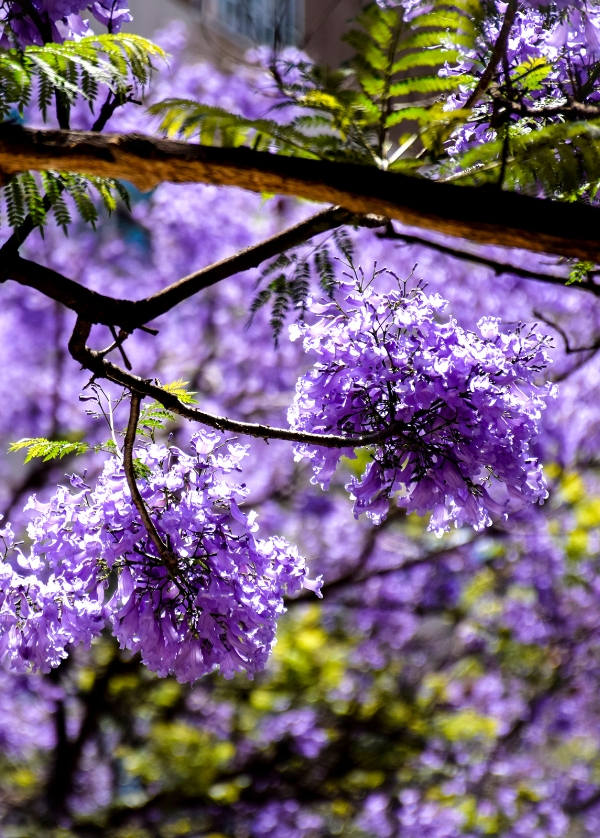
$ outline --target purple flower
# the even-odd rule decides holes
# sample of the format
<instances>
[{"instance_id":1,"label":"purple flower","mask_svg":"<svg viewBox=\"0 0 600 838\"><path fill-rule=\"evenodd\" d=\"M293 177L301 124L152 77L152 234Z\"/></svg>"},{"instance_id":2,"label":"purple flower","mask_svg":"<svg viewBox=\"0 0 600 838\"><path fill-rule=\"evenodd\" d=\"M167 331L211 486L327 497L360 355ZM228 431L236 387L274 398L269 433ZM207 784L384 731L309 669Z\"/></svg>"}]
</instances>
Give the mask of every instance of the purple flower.
<instances>
[{"instance_id":1,"label":"purple flower","mask_svg":"<svg viewBox=\"0 0 600 838\"><path fill-rule=\"evenodd\" d=\"M283 611L283 595L298 592L303 586L318 593L321 580L308 580L305 562L283 538L257 539L256 514L242 512L237 504L248 490L223 478L238 470L247 448L238 444L221 445L217 434L201 432L192 437L193 457L178 449L152 444L135 452L147 475L138 482L156 529L172 555L168 563L161 559L131 499L120 457L109 458L94 490L73 477L70 482L81 491L74 495L61 485L49 503L44 505L31 498L28 506L39 513L28 528L32 543L29 557L22 556L20 564L43 575L51 574L45 583L35 576L22 577L5 564L0 567L0 654L13 669L35 668L46 671L64 658L67 643L89 643L109 620L122 647L140 652L145 663L162 677L173 672L180 681L193 681L218 667L227 679L242 670L251 675L264 668L275 639L276 621ZM105 592L112 576L118 581L113 596L105 603Z\"/></svg>"},{"instance_id":2,"label":"purple flower","mask_svg":"<svg viewBox=\"0 0 600 838\"><path fill-rule=\"evenodd\" d=\"M303 335L305 351L315 351L320 360L298 381L295 398L288 415L292 429L316 433L332 433L352 437L376 435L370 450L370 460L361 478L353 477L347 487L353 501L356 516L365 511L376 523L385 517L392 497L397 496L398 504L421 515L432 511L430 529L438 534L467 522L477 530L491 523L490 514L505 514L517 502L543 501L547 494L540 465L530 456L530 446L538 432L538 422L549 389L535 387L534 379L547 362L547 339L520 326L513 332L501 333L497 318L484 317L479 324L480 335L462 330L452 318L440 323L446 303L438 294L427 296L419 287L407 293L403 286L386 294L376 293L372 283L358 286L345 284L344 306L333 300L309 306L316 319L314 324L292 328L292 338ZM312 460L314 480L326 488L342 454L353 457L351 441L347 451L299 444L295 456Z\"/></svg>"},{"instance_id":3,"label":"purple flower","mask_svg":"<svg viewBox=\"0 0 600 838\"><path fill-rule=\"evenodd\" d=\"M96 19L108 28L109 32L115 33L120 31L122 24L131 21L132 17L126 4L128 0L94 0L88 7Z\"/></svg>"},{"instance_id":4,"label":"purple flower","mask_svg":"<svg viewBox=\"0 0 600 838\"><path fill-rule=\"evenodd\" d=\"M82 19L81 13L88 9L111 32L115 33L119 31L123 23L131 21L132 17L126 5L126 0L95 0L91 3L87 0L31 0L31 10L17 2L10 1L4 4L0 13L0 24L3 24L2 45L6 47L16 45L22 48L34 44L40 45L49 40L57 42L92 34L87 21Z\"/></svg>"}]
</instances>

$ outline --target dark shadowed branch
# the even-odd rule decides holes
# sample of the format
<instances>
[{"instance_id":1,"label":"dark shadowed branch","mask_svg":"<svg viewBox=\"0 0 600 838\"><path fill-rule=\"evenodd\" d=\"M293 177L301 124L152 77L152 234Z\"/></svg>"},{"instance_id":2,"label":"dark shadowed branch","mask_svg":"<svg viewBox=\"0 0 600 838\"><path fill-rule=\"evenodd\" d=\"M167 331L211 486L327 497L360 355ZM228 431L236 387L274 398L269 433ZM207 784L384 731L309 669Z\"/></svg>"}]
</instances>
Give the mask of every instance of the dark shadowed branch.
<instances>
[{"instance_id":1,"label":"dark shadowed branch","mask_svg":"<svg viewBox=\"0 0 600 838\"><path fill-rule=\"evenodd\" d=\"M269 441L277 439L335 449L347 449L379 443L392 436L400 436L404 433L411 434L411 427L399 422L394 423L381 430L357 436L343 436L331 434L314 434L234 420L227 417L213 415L183 403L174 395L161 387L126 371L105 359L104 353L92 350L86 344L93 325L79 317L69 343L69 349L73 358L79 362L83 368L91 372L94 379L106 379L122 386L137 394L150 397L173 413L220 431L240 434Z\"/></svg>"},{"instance_id":2,"label":"dark shadowed branch","mask_svg":"<svg viewBox=\"0 0 600 838\"><path fill-rule=\"evenodd\" d=\"M162 540L154 525L136 482L133 455L133 450L140 413L141 397L135 392L131 392L130 415L123 448L123 461L124 469L133 504L136 508L141 518L142 522L164 565L170 572L177 570L177 560Z\"/></svg>"},{"instance_id":3,"label":"dark shadowed branch","mask_svg":"<svg viewBox=\"0 0 600 838\"><path fill-rule=\"evenodd\" d=\"M14 250L0 253L4 257L0 273L0 282L10 280L35 289L77 313L88 322L110 326L116 325L129 332L169 311L182 302L218 282L259 265L266 260L307 241L319 234L346 224L374 227L383 225L386 220L376 216L357 217L338 206L318 213L306 220L262 242L186 277L150 297L136 301L115 299L88 289L51 269L20 257Z\"/></svg>"},{"instance_id":4,"label":"dark shadowed branch","mask_svg":"<svg viewBox=\"0 0 600 838\"><path fill-rule=\"evenodd\" d=\"M462 261L474 263L491 269L497 276L506 275L529 280L539 281L555 285L565 286L568 280L568 275L562 276L537 270L531 270L490 258L474 252L433 241L426 237L412 233L397 232L390 221L387 226L385 233L376 235L382 238L397 239L407 245L416 244ZM571 286L578 289L588 291L596 296L600 296L600 286L590 279ZM597 270L592 270L591 275L596 274Z\"/></svg>"},{"instance_id":5,"label":"dark shadowed branch","mask_svg":"<svg viewBox=\"0 0 600 838\"><path fill-rule=\"evenodd\" d=\"M36 290L77 313L81 318L89 323L120 327L125 333L129 333L176 307L177 305L218 282L255 267L267 260L324 232L346 224L355 226L378 227L386 223L386 219L375 215L356 216L339 207L334 207L323 211L296 225L262 242L188 276L149 297L136 301L116 299L91 290L52 269L18 256L14 242L10 249L0 248L3 259L0 274L0 282L11 280ZM498 274L504 273L527 279L563 285L567 279L555 275L519 268L429 240L415 234L395 233L389 223L385 237L397 238L408 244L419 244L450 256L489 267ZM572 286L599 296L600 286L589 280Z\"/></svg>"},{"instance_id":6,"label":"dark shadowed branch","mask_svg":"<svg viewBox=\"0 0 600 838\"><path fill-rule=\"evenodd\" d=\"M569 355L572 354L592 352L595 353L600 349L600 337L590 344L581 346L572 346L568 335L564 329L557 323L553 320L547 317L540 312L534 309L533 312L534 316L553 329L559 334L563 341L565 354Z\"/></svg>"},{"instance_id":7,"label":"dark shadowed branch","mask_svg":"<svg viewBox=\"0 0 600 838\"><path fill-rule=\"evenodd\" d=\"M487 64L476 85L465 104L464 108L470 108L474 106L489 87L497 67L501 60L506 50L508 39L516 14L517 8L517 4L516 0L509 0L505 11L502 25L496 41Z\"/></svg>"},{"instance_id":8,"label":"dark shadowed branch","mask_svg":"<svg viewBox=\"0 0 600 838\"><path fill-rule=\"evenodd\" d=\"M76 735L72 739L67 735L65 705L62 699L57 700L54 713L56 740L45 791L47 808L53 819L58 819L69 813L69 796L73 793L76 776L85 745L97 732L101 715L105 711L107 695L110 682L115 675L135 671L139 666L139 657L124 661L118 653L113 655L104 669L96 675L90 689L82 695L83 713L79 729ZM51 670L47 678L55 684L59 684L68 664L68 658L57 669Z\"/></svg>"}]
</instances>

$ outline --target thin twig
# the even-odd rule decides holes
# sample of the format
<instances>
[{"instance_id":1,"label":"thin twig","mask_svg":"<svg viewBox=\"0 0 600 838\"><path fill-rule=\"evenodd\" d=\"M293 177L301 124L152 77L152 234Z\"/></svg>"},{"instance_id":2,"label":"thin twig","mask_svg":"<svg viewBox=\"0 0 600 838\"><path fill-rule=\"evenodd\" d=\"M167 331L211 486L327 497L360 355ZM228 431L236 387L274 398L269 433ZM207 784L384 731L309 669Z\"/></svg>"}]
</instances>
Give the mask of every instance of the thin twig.
<instances>
[{"instance_id":1,"label":"thin twig","mask_svg":"<svg viewBox=\"0 0 600 838\"><path fill-rule=\"evenodd\" d=\"M106 379L125 387L141 396L151 397L173 413L223 432L231 432L265 440L280 440L335 449L348 449L381 443L392 436L400 436L408 429L404 423L394 423L381 430L353 437L330 434L307 433L260 424L250 423L234 420L227 417L210 414L182 403L178 398L161 387L124 370L104 358L101 353L90 349L86 344L92 324L81 319L77 321L69 343L69 349L72 357L93 374L95 379Z\"/></svg>"},{"instance_id":2,"label":"thin twig","mask_svg":"<svg viewBox=\"0 0 600 838\"><path fill-rule=\"evenodd\" d=\"M127 370L132 371L132 366L128 358L122 345L124 340L130 335L122 330L118 336L113 325L109 327L114 340L114 342L111 347L104 351L107 354L115 349L118 349L124 364Z\"/></svg>"},{"instance_id":3,"label":"thin twig","mask_svg":"<svg viewBox=\"0 0 600 838\"><path fill-rule=\"evenodd\" d=\"M163 563L171 575L177 570L177 562L175 557L162 540L151 518L136 482L133 459L133 450L139 418L142 398L138 393L131 391L131 398L130 415L123 450L123 463L126 477L132 500L142 520L143 524Z\"/></svg>"},{"instance_id":4,"label":"thin twig","mask_svg":"<svg viewBox=\"0 0 600 838\"><path fill-rule=\"evenodd\" d=\"M141 105L142 101L136 100L132 95L122 95L114 94L109 90L107 97L100 110L98 117L92 126L91 131L96 132L101 132L105 127L108 122L118 108L130 103Z\"/></svg>"},{"instance_id":5,"label":"thin twig","mask_svg":"<svg viewBox=\"0 0 600 838\"><path fill-rule=\"evenodd\" d=\"M509 0L505 13L502 25L488 62L474 89L465 103L464 108L468 109L473 107L489 86L497 67L501 60L507 44L508 39L515 17L517 9L517 4L516 0Z\"/></svg>"},{"instance_id":6,"label":"thin twig","mask_svg":"<svg viewBox=\"0 0 600 838\"><path fill-rule=\"evenodd\" d=\"M557 323L549 318L546 317L538 311L534 309L532 314L547 325L555 330L559 334L563 341L566 355L587 352L596 352L600 347L600 337L592 344L586 346L572 347L568 336L564 329Z\"/></svg>"},{"instance_id":7,"label":"thin twig","mask_svg":"<svg viewBox=\"0 0 600 838\"><path fill-rule=\"evenodd\" d=\"M562 103L540 107L531 107L522 101L518 101L506 97L500 89L493 86L490 90L491 97L505 110L505 116L515 114L521 117L529 117L539 119L547 119L561 117L567 120L578 121L596 119L600 116L600 106L595 103L587 103L579 102L569 97Z\"/></svg>"}]
</instances>

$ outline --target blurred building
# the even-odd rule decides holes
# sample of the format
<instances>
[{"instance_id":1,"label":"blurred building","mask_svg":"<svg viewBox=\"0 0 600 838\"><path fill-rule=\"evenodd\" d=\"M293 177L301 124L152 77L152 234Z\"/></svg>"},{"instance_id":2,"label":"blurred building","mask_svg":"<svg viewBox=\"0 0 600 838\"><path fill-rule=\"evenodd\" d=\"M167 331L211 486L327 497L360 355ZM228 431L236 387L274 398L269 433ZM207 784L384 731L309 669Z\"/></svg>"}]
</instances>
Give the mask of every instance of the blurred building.
<instances>
[{"instance_id":1,"label":"blurred building","mask_svg":"<svg viewBox=\"0 0 600 838\"><path fill-rule=\"evenodd\" d=\"M134 18L132 30L149 37L173 20L183 20L190 33L189 50L199 57L205 57L221 65L239 60L247 49L258 44L282 43L295 45L304 50L316 61L336 66L343 62L351 52L340 40L350 21L359 13L365 0L131 0L130 5Z\"/></svg>"}]
</instances>

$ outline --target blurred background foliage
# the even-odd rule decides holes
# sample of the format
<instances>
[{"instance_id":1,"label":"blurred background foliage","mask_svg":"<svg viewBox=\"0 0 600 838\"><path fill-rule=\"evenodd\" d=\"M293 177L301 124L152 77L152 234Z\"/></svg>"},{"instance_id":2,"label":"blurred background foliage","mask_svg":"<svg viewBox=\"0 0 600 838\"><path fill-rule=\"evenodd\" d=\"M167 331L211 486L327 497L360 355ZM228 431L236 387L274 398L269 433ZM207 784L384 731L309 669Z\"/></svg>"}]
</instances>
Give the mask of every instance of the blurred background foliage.
<instances>
[{"instance_id":1,"label":"blurred background foliage","mask_svg":"<svg viewBox=\"0 0 600 838\"><path fill-rule=\"evenodd\" d=\"M292 600L280 623L277 645L267 670L252 682L239 675L229 682L215 674L191 687L156 677L107 636L86 652L79 649L51 675L29 677L30 702L50 697L55 735L54 748L32 746L17 758L3 754L0 776L1 804L5 814L3 834L14 836L104 835L119 838L198 836L222 838L263 834L368 836L374 833L357 818L373 800L384 811L403 789L417 787L425 800L460 813L465 833L499 837L510 827L510 820L480 804L497 778L485 774L468 789L449 790L448 784L466 762L491 765L501 749L514 748L534 714L522 714L507 728L500 715L464 705L487 673L495 670L506 683L518 682L531 710L565 686L561 669L565 650L556 643L523 643L502 623L501 616L512 603L532 603L539 597L535 587L510 580L505 536L500 532L474 538L483 541L479 569L467 578L453 605L414 603L421 625L399 652L371 665L361 650L366 638L349 615L357 588L335 593L323 606ZM552 538L566 557L564 577L558 583L568 588L584 586L600 523L600 495L587 492L581 475L549 465L554 487L550 503ZM558 736L539 743L550 763L566 769L584 761L600 781L600 761L595 743L582 735ZM53 813L63 791L80 807L70 826L61 827L45 814L40 789L46 787ZM389 531L425 544L429 540L423 520L396 515ZM525 808L540 800L537 779L523 777L516 790L516 806ZM462 547L451 533L434 548L445 556ZM403 584L400 571L392 571L387 581ZM475 645L467 640L467 632L481 640ZM256 811L262 812L257 830Z\"/></svg>"}]
</instances>

